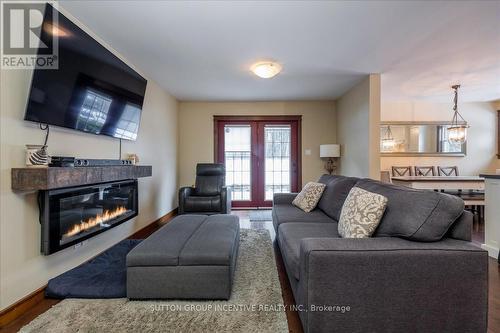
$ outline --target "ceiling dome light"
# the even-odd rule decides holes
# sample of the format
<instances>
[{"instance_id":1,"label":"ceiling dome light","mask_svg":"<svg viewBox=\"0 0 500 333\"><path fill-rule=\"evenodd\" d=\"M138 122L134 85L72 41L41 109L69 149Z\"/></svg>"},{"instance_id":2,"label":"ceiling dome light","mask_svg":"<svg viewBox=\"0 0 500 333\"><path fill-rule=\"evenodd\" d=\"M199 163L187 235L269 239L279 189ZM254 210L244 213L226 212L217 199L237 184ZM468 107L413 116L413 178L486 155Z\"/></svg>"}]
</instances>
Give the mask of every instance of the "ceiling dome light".
<instances>
[{"instance_id":1,"label":"ceiling dome light","mask_svg":"<svg viewBox=\"0 0 500 333\"><path fill-rule=\"evenodd\" d=\"M261 78L265 78L265 79L274 77L275 76L279 73L280 73L282 69L281 65L275 62L259 62L252 65L251 70L253 73Z\"/></svg>"}]
</instances>

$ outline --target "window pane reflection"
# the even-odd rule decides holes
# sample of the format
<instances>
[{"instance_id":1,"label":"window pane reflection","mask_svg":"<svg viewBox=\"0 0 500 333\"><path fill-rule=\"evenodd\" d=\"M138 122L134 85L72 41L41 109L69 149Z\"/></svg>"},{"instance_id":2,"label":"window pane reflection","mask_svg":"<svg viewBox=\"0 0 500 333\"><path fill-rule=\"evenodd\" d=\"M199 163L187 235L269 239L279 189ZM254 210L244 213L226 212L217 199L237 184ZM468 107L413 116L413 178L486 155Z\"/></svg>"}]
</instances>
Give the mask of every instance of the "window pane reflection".
<instances>
[{"instance_id":1,"label":"window pane reflection","mask_svg":"<svg viewBox=\"0 0 500 333\"><path fill-rule=\"evenodd\" d=\"M76 127L80 130L87 131L99 134L106 121L111 103L112 103L112 99L109 97L92 90L88 89L79 113Z\"/></svg>"}]
</instances>

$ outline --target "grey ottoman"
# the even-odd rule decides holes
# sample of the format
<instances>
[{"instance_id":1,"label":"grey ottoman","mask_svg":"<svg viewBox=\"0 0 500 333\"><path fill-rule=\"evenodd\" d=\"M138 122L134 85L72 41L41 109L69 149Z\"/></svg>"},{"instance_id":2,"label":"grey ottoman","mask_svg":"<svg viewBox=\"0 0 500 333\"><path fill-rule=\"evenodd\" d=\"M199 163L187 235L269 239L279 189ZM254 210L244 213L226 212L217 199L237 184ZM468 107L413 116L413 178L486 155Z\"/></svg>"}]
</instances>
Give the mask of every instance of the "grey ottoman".
<instances>
[{"instance_id":1,"label":"grey ottoman","mask_svg":"<svg viewBox=\"0 0 500 333\"><path fill-rule=\"evenodd\" d=\"M129 252L126 259L127 267L127 297L131 299L226 299L230 298L239 244L239 218L231 215L182 215L175 218L142 242Z\"/></svg>"}]
</instances>

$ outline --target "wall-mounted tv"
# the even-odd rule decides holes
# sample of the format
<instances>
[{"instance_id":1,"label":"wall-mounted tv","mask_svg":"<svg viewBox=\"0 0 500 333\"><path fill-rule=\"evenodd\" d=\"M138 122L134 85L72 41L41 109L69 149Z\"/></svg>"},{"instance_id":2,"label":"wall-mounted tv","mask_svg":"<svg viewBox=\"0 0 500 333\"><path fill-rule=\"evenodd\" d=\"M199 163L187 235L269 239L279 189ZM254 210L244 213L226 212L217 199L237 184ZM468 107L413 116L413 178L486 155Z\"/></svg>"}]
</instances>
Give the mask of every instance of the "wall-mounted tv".
<instances>
[{"instance_id":1,"label":"wall-mounted tv","mask_svg":"<svg viewBox=\"0 0 500 333\"><path fill-rule=\"evenodd\" d=\"M51 43L53 31L64 32L58 35L58 69L35 68L33 75L28 103L25 115L25 120L83 131L89 133L106 135L122 139L135 140L137 137L147 82L144 78L49 4L47 4L42 27L47 26L52 27L57 24L58 29L41 29L41 42ZM57 15L56 21L52 18Z\"/></svg>"}]
</instances>

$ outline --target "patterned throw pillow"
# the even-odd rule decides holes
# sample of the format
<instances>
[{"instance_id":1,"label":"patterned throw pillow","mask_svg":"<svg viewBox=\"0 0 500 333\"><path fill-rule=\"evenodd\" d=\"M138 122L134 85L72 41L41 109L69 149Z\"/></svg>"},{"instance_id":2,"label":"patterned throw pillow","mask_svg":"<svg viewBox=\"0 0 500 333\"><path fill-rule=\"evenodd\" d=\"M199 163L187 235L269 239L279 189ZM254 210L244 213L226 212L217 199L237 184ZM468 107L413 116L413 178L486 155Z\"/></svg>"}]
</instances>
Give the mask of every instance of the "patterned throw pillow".
<instances>
[{"instance_id":1,"label":"patterned throw pillow","mask_svg":"<svg viewBox=\"0 0 500 333\"><path fill-rule=\"evenodd\" d=\"M370 238L379 224L387 205L388 200L385 196L371 192L365 190L355 186L350 191L348 196L343 205L338 225L338 229L339 235L343 238Z\"/></svg>"},{"instance_id":2,"label":"patterned throw pillow","mask_svg":"<svg viewBox=\"0 0 500 333\"><path fill-rule=\"evenodd\" d=\"M296 197L293 201L292 204L306 212L310 212L315 208L321 197L326 186L325 184L313 182L308 182L302 190Z\"/></svg>"}]
</instances>

